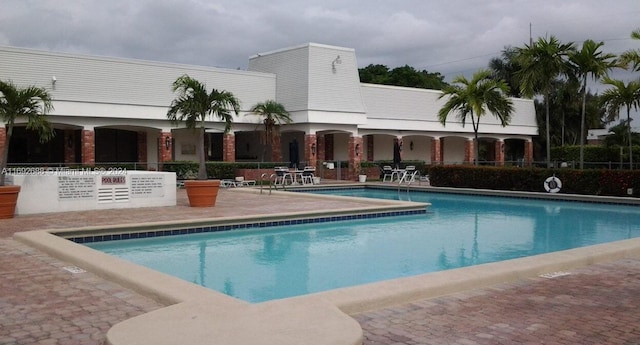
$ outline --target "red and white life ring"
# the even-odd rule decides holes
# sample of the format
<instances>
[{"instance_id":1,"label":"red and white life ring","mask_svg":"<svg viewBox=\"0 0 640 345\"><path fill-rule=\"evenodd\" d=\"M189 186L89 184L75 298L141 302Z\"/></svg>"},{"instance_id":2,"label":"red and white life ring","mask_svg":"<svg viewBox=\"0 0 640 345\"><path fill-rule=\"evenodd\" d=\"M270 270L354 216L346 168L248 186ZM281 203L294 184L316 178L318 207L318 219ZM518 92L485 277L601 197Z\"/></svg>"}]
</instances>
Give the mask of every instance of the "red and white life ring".
<instances>
[{"instance_id":1,"label":"red and white life ring","mask_svg":"<svg viewBox=\"0 0 640 345\"><path fill-rule=\"evenodd\" d=\"M560 191L562 187L562 183L560 179L555 176L552 176L547 178L544 182L544 187L547 192L552 193L556 193Z\"/></svg>"}]
</instances>

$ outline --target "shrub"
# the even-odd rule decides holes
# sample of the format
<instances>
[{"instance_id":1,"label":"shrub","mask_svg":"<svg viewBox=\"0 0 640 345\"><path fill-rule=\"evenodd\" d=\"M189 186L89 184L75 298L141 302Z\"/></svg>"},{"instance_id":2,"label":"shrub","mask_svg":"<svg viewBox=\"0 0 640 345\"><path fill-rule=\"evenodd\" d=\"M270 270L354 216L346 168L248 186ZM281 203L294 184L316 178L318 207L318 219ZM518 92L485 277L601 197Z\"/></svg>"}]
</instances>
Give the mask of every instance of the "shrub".
<instances>
[{"instance_id":1,"label":"shrub","mask_svg":"<svg viewBox=\"0 0 640 345\"><path fill-rule=\"evenodd\" d=\"M580 170L576 169L555 169L533 168L501 167L449 166L433 166L428 169L431 185L445 187L470 188L540 192L547 192L544 188L544 181L549 177L554 175L564 182L560 193L591 195L616 196L629 196L626 189L633 188L633 196L640 195L640 171L634 170L615 170L593 169Z\"/></svg>"}]
</instances>

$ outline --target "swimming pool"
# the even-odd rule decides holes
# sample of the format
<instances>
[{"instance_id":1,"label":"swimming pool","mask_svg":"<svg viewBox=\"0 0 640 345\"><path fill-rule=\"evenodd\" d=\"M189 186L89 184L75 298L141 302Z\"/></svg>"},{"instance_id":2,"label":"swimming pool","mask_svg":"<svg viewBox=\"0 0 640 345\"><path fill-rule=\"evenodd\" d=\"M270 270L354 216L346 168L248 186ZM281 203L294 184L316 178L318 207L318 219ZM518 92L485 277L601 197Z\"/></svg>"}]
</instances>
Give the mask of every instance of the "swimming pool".
<instances>
[{"instance_id":1,"label":"swimming pool","mask_svg":"<svg viewBox=\"0 0 640 345\"><path fill-rule=\"evenodd\" d=\"M330 191L329 193L431 202L428 214L315 224L309 224L183 236L173 236L150 239L102 242L88 245L93 248L251 302L258 302L378 281L556 251L631 238L640 237L640 208L632 206L491 197L435 193L368 190Z\"/></svg>"}]
</instances>

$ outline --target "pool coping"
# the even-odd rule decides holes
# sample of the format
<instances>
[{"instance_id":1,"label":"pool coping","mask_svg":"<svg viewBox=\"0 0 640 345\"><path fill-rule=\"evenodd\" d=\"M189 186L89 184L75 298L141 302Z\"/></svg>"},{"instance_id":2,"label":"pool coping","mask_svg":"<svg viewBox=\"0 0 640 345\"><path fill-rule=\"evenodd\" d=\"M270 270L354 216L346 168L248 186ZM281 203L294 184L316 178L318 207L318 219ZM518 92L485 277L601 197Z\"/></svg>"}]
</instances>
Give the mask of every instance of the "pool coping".
<instances>
[{"instance_id":1,"label":"pool coping","mask_svg":"<svg viewBox=\"0 0 640 345\"><path fill-rule=\"evenodd\" d=\"M287 213L272 215L203 219L184 222L162 222L122 225L111 227L91 227L62 230L45 230L16 233L14 237L55 257L62 259L163 303L168 307L117 324L107 333L107 345L125 345L138 343L171 344L177 342L195 344L206 344L215 339L223 344L265 343L282 344L362 344L362 329L349 315L419 299L430 298L452 293L574 268L623 258L640 256L640 238L627 240L522 258L396 279L255 304L251 304L159 272L127 262L65 239L59 236L86 232L101 233L120 232L130 228L156 229L167 225L202 224L209 222L240 222L259 218L270 219L326 215L326 211L319 211ZM400 208L409 209L426 205L418 203L368 199L373 206L335 211L343 214ZM449 192L449 190L436 187L424 187L415 189ZM483 194L481 190L456 190L460 192ZM540 193L529 195L517 193L518 197L541 197ZM334 198L325 194L304 197ZM258 193L255 189L245 189L243 193ZM501 195L500 191L489 191L494 195ZM596 197L597 202L611 202ZM625 201L614 198L613 203ZM362 186L353 184L344 187Z\"/></svg>"}]
</instances>

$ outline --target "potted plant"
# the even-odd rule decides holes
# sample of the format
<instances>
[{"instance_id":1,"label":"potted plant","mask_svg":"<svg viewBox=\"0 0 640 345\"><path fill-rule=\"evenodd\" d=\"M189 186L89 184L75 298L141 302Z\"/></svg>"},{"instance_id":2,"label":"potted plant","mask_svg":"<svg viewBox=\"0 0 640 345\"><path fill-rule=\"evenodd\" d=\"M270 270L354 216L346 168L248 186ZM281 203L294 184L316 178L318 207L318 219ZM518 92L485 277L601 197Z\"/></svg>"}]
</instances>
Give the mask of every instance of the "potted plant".
<instances>
[{"instance_id":1,"label":"potted plant","mask_svg":"<svg viewBox=\"0 0 640 345\"><path fill-rule=\"evenodd\" d=\"M187 180L184 184L191 207L208 207L215 206L220 180L208 180L205 162L204 140L205 136L205 123L207 116L215 117L221 120L225 125L224 133L228 133L231 128L233 118L232 113L239 114L239 100L230 92L213 88L211 92L207 92L206 85L186 75L177 78L172 87L172 91L177 93L177 97L173 100L167 113L167 117L175 124L182 122L197 135L196 151L199 162L197 180Z\"/></svg>"},{"instance_id":2,"label":"potted plant","mask_svg":"<svg viewBox=\"0 0 640 345\"><path fill-rule=\"evenodd\" d=\"M10 81L0 81L0 119L5 123L6 129L6 137L0 161L0 218L10 218L14 217L20 186L9 186L5 185L5 175L11 171L7 170L9 147L14 126L16 120L26 120L26 129L37 131L41 142L45 142L51 139L55 133L51 125L46 118L46 114L53 109L52 99L46 89L33 86L29 86L25 88L19 88Z\"/></svg>"},{"instance_id":3,"label":"potted plant","mask_svg":"<svg viewBox=\"0 0 640 345\"><path fill-rule=\"evenodd\" d=\"M367 178L366 170L364 166L362 165L360 165L359 169L359 173L358 178L360 183L365 183Z\"/></svg>"}]
</instances>

